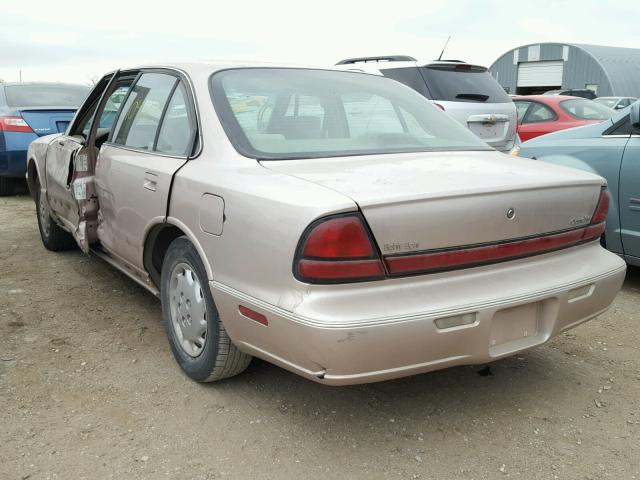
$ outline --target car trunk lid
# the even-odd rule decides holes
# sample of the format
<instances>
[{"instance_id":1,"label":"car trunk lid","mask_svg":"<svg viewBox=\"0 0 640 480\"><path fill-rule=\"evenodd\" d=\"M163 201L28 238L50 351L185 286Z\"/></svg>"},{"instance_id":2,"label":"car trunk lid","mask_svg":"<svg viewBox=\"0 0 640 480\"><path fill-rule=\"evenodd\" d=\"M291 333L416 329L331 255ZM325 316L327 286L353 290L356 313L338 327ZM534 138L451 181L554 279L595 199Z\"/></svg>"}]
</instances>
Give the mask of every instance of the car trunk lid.
<instances>
[{"instance_id":1,"label":"car trunk lid","mask_svg":"<svg viewBox=\"0 0 640 480\"><path fill-rule=\"evenodd\" d=\"M439 152L429 153L260 162L267 168L319 184L348 196L360 207L382 254L391 255L508 241L574 229L588 224L597 205L603 180L589 173L524 159L518 159L494 152Z\"/></svg>"},{"instance_id":2,"label":"car trunk lid","mask_svg":"<svg viewBox=\"0 0 640 480\"><path fill-rule=\"evenodd\" d=\"M20 114L34 132L39 136L43 136L56 133L62 133L66 130L74 115L76 109L48 107L34 107L32 108L23 108L19 110Z\"/></svg>"}]
</instances>

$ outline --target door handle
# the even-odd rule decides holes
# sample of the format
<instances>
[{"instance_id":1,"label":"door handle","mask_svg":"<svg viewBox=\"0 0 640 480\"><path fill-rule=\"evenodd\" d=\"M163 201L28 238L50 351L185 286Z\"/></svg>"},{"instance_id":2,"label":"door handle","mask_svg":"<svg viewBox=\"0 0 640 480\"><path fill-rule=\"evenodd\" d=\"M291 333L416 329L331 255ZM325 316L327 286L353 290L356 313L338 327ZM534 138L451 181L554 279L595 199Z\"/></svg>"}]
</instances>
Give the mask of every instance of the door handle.
<instances>
[{"instance_id":1,"label":"door handle","mask_svg":"<svg viewBox=\"0 0 640 480\"><path fill-rule=\"evenodd\" d=\"M640 198L635 198L631 197L630 200L629 209L635 211L640 211Z\"/></svg>"},{"instance_id":2,"label":"door handle","mask_svg":"<svg viewBox=\"0 0 640 480\"><path fill-rule=\"evenodd\" d=\"M148 190L156 192L157 188L157 180L158 178L156 174L149 172L145 172L143 184L143 187Z\"/></svg>"}]
</instances>

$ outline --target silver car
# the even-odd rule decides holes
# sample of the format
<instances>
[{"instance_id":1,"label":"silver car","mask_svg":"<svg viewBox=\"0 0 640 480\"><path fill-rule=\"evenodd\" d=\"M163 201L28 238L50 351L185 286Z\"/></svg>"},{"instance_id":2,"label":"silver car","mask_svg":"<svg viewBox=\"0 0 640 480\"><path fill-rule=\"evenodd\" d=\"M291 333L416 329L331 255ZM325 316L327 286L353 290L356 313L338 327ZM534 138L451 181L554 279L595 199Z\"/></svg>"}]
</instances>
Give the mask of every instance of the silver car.
<instances>
[{"instance_id":1,"label":"silver car","mask_svg":"<svg viewBox=\"0 0 640 480\"><path fill-rule=\"evenodd\" d=\"M443 60L433 61L423 65L411 56L386 56L384 57L367 57L344 59L337 64L342 68L381 75L394 79L414 89L494 148L500 151L508 152L517 144L517 117L516 108L509 96L496 80L492 77L487 68L455 60Z\"/></svg>"},{"instance_id":2,"label":"silver car","mask_svg":"<svg viewBox=\"0 0 640 480\"><path fill-rule=\"evenodd\" d=\"M386 78L345 71L205 63L148 67L112 72L97 84L65 133L40 138L29 146L28 181L35 200L42 241L48 250L59 251L76 246L101 258L159 297L165 326L174 357L187 375L197 381L214 381L237 374L246 368L254 355L320 383L342 385L385 380L463 364L481 364L532 348L608 309L625 276L625 262L600 246L609 197L601 176L498 153L414 91Z\"/></svg>"},{"instance_id":3,"label":"silver car","mask_svg":"<svg viewBox=\"0 0 640 480\"><path fill-rule=\"evenodd\" d=\"M598 103L599 103L615 110L620 110L625 108L639 100L634 97L599 97L593 100Z\"/></svg>"}]
</instances>

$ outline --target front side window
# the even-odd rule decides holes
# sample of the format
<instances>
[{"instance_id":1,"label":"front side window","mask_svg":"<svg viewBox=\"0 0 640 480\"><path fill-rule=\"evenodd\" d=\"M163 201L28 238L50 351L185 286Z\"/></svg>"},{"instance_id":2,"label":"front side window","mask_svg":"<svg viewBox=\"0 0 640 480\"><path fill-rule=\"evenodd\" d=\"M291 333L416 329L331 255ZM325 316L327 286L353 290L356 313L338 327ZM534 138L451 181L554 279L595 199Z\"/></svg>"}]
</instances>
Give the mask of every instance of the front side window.
<instances>
[{"instance_id":1,"label":"front side window","mask_svg":"<svg viewBox=\"0 0 640 480\"><path fill-rule=\"evenodd\" d=\"M616 105L617 100L616 98L606 97L602 97L594 100L595 102L606 106L610 108L614 108Z\"/></svg>"},{"instance_id":2,"label":"front side window","mask_svg":"<svg viewBox=\"0 0 640 480\"><path fill-rule=\"evenodd\" d=\"M245 68L221 71L212 76L211 82L214 105L227 135L239 153L249 157L269 160L425 151L486 150L490 148L457 122L432 105L424 97L390 79L368 74L307 69L267 68Z\"/></svg>"},{"instance_id":3,"label":"front side window","mask_svg":"<svg viewBox=\"0 0 640 480\"><path fill-rule=\"evenodd\" d=\"M587 99L571 99L560 102L560 107L567 113L576 119L587 120L605 120L610 118L616 111L608 107Z\"/></svg>"},{"instance_id":4,"label":"front side window","mask_svg":"<svg viewBox=\"0 0 640 480\"><path fill-rule=\"evenodd\" d=\"M137 149L152 151L160 124L165 106L178 80L175 76L159 73L145 73L140 78L131 91L122 110L117 122L112 139L113 143Z\"/></svg>"}]
</instances>

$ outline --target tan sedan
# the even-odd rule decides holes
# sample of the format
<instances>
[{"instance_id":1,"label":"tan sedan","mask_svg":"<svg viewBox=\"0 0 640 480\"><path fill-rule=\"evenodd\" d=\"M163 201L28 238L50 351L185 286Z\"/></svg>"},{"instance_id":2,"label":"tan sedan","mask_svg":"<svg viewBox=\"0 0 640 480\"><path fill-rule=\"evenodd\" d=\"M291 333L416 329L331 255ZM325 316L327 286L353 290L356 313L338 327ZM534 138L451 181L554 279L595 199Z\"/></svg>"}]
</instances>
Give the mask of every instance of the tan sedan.
<instances>
[{"instance_id":1,"label":"tan sedan","mask_svg":"<svg viewBox=\"0 0 640 480\"><path fill-rule=\"evenodd\" d=\"M534 347L608 309L626 274L624 261L600 246L609 198L602 178L588 173L497 153L408 87L386 78L361 73L316 69L203 63L139 68L107 74L92 91L65 134L42 137L29 146L28 181L38 207L38 220L44 246L53 251L76 247L99 256L160 297L167 334L176 360L189 377L200 382L218 380L242 372L254 355L321 383L340 385L385 380L457 365L484 363Z\"/></svg>"}]
</instances>

